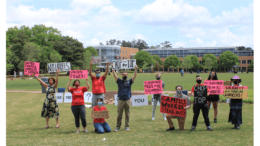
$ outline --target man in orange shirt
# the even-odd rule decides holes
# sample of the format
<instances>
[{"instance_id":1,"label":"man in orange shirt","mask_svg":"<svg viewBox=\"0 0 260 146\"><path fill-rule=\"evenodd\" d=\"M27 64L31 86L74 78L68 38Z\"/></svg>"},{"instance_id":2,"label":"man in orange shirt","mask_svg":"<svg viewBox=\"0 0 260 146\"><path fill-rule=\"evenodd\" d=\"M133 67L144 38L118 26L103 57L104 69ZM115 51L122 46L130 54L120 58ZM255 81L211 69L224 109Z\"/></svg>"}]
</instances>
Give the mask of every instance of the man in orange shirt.
<instances>
[{"instance_id":1,"label":"man in orange shirt","mask_svg":"<svg viewBox=\"0 0 260 146\"><path fill-rule=\"evenodd\" d=\"M209 116L208 118L209 107L208 107L206 98L209 94L209 91L206 85L205 87L205 84L202 84L202 79L200 75L197 75L196 78L196 82L199 84L197 84L194 86L193 86L191 91L193 96L194 96L193 109L194 114L193 119L191 131L194 131L196 127L198 118L200 113L200 111L201 109L203 114L205 125L206 123L207 129L207 130L212 131L211 126L210 128ZM206 89L206 93L205 91Z\"/></svg>"},{"instance_id":2,"label":"man in orange shirt","mask_svg":"<svg viewBox=\"0 0 260 146\"><path fill-rule=\"evenodd\" d=\"M108 73L109 65L111 63L107 62L106 64L107 66L105 74L102 77L100 74L100 70L97 69L95 72L96 76L93 76L92 73L92 63L90 63L90 67L89 74L91 78L92 82L92 94L93 92L92 101L92 107L95 107L97 104L97 98L99 97L103 99L103 106L105 106L105 100L104 96L105 97L104 93L106 93L105 85L104 81L105 82L106 77Z\"/></svg>"}]
</instances>

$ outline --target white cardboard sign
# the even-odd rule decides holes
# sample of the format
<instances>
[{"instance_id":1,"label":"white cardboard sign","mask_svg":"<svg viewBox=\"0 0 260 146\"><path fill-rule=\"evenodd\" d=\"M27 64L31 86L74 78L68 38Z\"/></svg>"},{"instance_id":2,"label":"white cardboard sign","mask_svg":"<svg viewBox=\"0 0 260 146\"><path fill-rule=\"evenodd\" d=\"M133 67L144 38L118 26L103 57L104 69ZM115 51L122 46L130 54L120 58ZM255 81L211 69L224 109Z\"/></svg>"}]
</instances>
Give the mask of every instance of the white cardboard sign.
<instances>
[{"instance_id":1,"label":"white cardboard sign","mask_svg":"<svg viewBox=\"0 0 260 146\"><path fill-rule=\"evenodd\" d=\"M131 69L135 68L136 63L136 59L129 59L127 60L113 60L113 69L117 70L126 69Z\"/></svg>"},{"instance_id":2,"label":"white cardboard sign","mask_svg":"<svg viewBox=\"0 0 260 146\"><path fill-rule=\"evenodd\" d=\"M70 92L66 92L64 96L64 103L71 103L72 101L72 94Z\"/></svg>"},{"instance_id":3,"label":"white cardboard sign","mask_svg":"<svg viewBox=\"0 0 260 146\"><path fill-rule=\"evenodd\" d=\"M132 99L132 106L144 106L148 105L148 99L147 95L133 95L131 101Z\"/></svg>"},{"instance_id":4,"label":"white cardboard sign","mask_svg":"<svg viewBox=\"0 0 260 146\"><path fill-rule=\"evenodd\" d=\"M115 105L118 105L118 102L119 98L117 97L117 93L116 95L115 93L114 98Z\"/></svg>"},{"instance_id":5,"label":"white cardboard sign","mask_svg":"<svg viewBox=\"0 0 260 146\"><path fill-rule=\"evenodd\" d=\"M153 99L154 101L153 95L152 93L152 106L153 104ZM158 100L157 105L158 106L160 106L160 102ZM169 94L163 94L161 95L168 96L169 96Z\"/></svg>"},{"instance_id":6,"label":"white cardboard sign","mask_svg":"<svg viewBox=\"0 0 260 146\"><path fill-rule=\"evenodd\" d=\"M84 95L84 102L87 103L85 102L89 103L92 103L92 96L93 96L92 92L85 92Z\"/></svg>"},{"instance_id":7,"label":"white cardboard sign","mask_svg":"<svg viewBox=\"0 0 260 146\"><path fill-rule=\"evenodd\" d=\"M70 62L61 62L57 63L47 63L48 71L48 73L52 72L56 72L59 68L60 71L70 71L71 70L71 66Z\"/></svg>"},{"instance_id":8,"label":"white cardboard sign","mask_svg":"<svg viewBox=\"0 0 260 146\"><path fill-rule=\"evenodd\" d=\"M63 95L64 97L63 93L55 93L55 98L56 96L57 103L63 103Z\"/></svg>"}]
</instances>

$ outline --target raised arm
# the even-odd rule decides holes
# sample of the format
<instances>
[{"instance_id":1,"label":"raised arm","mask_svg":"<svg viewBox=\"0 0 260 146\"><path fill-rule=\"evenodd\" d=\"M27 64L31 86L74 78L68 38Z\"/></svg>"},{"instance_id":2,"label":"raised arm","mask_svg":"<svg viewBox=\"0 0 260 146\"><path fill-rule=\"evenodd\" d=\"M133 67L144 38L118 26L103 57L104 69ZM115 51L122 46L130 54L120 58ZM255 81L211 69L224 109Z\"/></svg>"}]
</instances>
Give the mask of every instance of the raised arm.
<instances>
[{"instance_id":1,"label":"raised arm","mask_svg":"<svg viewBox=\"0 0 260 146\"><path fill-rule=\"evenodd\" d=\"M60 70L57 70L56 75L56 81L54 87L55 88L57 88L58 84L58 76L60 72Z\"/></svg>"},{"instance_id":2,"label":"raised arm","mask_svg":"<svg viewBox=\"0 0 260 146\"><path fill-rule=\"evenodd\" d=\"M90 86L89 81L88 83L88 78L86 78L87 87L86 85L87 90L89 90Z\"/></svg>"},{"instance_id":3,"label":"raised arm","mask_svg":"<svg viewBox=\"0 0 260 146\"><path fill-rule=\"evenodd\" d=\"M92 62L90 62L90 65L89 74L92 79Z\"/></svg>"},{"instance_id":4,"label":"raised arm","mask_svg":"<svg viewBox=\"0 0 260 146\"><path fill-rule=\"evenodd\" d=\"M103 75L106 79L107 73L108 75L109 65L110 63L108 61L106 64L107 66L105 74Z\"/></svg>"},{"instance_id":5,"label":"raised arm","mask_svg":"<svg viewBox=\"0 0 260 146\"><path fill-rule=\"evenodd\" d=\"M137 68L138 66L136 64L135 69L134 78L133 76L132 81L133 83L137 75Z\"/></svg>"},{"instance_id":6,"label":"raised arm","mask_svg":"<svg viewBox=\"0 0 260 146\"><path fill-rule=\"evenodd\" d=\"M72 79L70 79L67 85L67 89L69 93L70 90L70 84Z\"/></svg>"},{"instance_id":7,"label":"raised arm","mask_svg":"<svg viewBox=\"0 0 260 146\"><path fill-rule=\"evenodd\" d=\"M115 79L116 83L118 79L118 78L114 70L113 69L113 64L111 64L113 75Z\"/></svg>"},{"instance_id":8,"label":"raised arm","mask_svg":"<svg viewBox=\"0 0 260 146\"><path fill-rule=\"evenodd\" d=\"M35 76L34 72L32 75L32 77L36 78L46 89L48 86L45 82L44 82Z\"/></svg>"}]
</instances>

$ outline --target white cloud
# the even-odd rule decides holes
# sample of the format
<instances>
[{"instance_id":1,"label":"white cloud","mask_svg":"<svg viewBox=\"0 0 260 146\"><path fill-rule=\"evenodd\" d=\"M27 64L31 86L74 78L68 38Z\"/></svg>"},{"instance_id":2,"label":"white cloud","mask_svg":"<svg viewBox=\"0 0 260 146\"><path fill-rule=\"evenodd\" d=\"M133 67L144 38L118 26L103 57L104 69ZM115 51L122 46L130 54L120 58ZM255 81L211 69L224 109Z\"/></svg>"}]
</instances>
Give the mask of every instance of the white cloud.
<instances>
[{"instance_id":1,"label":"white cloud","mask_svg":"<svg viewBox=\"0 0 260 146\"><path fill-rule=\"evenodd\" d=\"M135 39L141 39L147 41L148 39L141 34L136 34L135 37Z\"/></svg>"},{"instance_id":2,"label":"white cloud","mask_svg":"<svg viewBox=\"0 0 260 146\"><path fill-rule=\"evenodd\" d=\"M71 2L71 6L74 8L98 8L102 6L111 4L111 1L109 0L74 0Z\"/></svg>"}]
</instances>

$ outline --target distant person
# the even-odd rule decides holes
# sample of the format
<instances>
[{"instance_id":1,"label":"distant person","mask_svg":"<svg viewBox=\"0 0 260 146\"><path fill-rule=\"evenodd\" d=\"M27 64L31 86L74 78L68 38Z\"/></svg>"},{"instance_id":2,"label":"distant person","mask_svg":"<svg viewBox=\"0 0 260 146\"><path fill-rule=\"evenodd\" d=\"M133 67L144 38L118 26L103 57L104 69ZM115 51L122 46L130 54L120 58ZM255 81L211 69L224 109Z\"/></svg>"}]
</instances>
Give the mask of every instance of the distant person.
<instances>
[{"instance_id":1,"label":"distant person","mask_svg":"<svg viewBox=\"0 0 260 146\"><path fill-rule=\"evenodd\" d=\"M237 70L235 68L234 73L237 73Z\"/></svg>"},{"instance_id":2,"label":"distant person","mask_svg":"<svg viewBox=\"0 0 260 146\"><path fill-rule=\"evenodd\" d=\"M172 118L177 118L178 120L179 128L180 130L184 130L184 126L186 117L181 117L175 116L168 114L166 116L168 123L169 127L170 128L165 131L170 131L175 130L174 124L173 123L171 119ZM191 106L191 104L188 96L182 93L183 89L184 88L180 85L178 85L175 87L176 93L173 97L175 98L179 98L187 100L187 106L183 108L186 110L190 108ZM187 117L187 113L186 111L186 115Z\"/></svg>"},{"instance_id":3,"label":"distant person","mask_svg":"<svg viewBox=\"0 0 260 146\"><path fill-rule=\"evenodd\" d=\"M128 80L127 81L128 74L125 70L122 74L122 79L118 78L114 70L112 70L114 78L118 85L118 95L117 95L119 99L118 102L118 108L117 125L115 131L116 132L120 130L122 120L123 110L125 110L125 130L129 131L130 130L129 127L130 109L131 104L130 99L132 97L131 92L131 87L137 75L137 66L136 64L135 69L134 77L133 77ZM111 65L113 69L113 64L111 64Z\"/></svg>"},{"instance_id":4,"label":"distant person","mask_svg":"<svg viewBox=\"0 0 260 146\"><path fill-rule=\"evenodd\" d=\"M241 69L241 73L243 73L243 69Z\"/></svg>"},{"instance_id":5,"label":"distant person","mask_svg":"<svg viewBox=\"0 0 260 146\"><path fill-rule=\"evenodd\" d=\"M217 119L218 107L219 95L209 95L208 97L207 95L208 106L210 110L210 106L212 102L213 103L214 113L214 123L217 123ZM207 80L218 80L218 79L217 75L215 71L211 71Z\"/></svg>"},{"instance_id":6,"label":"distant person","mask_svg":"<svg viewBox=\"0 0 260 146\"><path fill-rule=\"evenodd\" d=\"M153 103L152 116L152 120L156 119L154 118L155 114L155 112L157 105L158 101L161 102L161 94L153 94ZM161 78L161 74L157 73L159 74L155 74L157 75L155 76L157 80L160 80ZM164 90L165 85L163 81L162 82L162 87ZM164 113L163 114L164 120L166 120L166 117Z\"/></svg>"},{"instance_id":7,"label":"distant person","mask_svg":"<svg viewBox=\"0 0 260 146\"><path fill-rule=\"evenodd\" d=\"M247 73L249 73L249 70L247 70Z\"/></svg>"},{"instance_id":8,"label":"distant person","mask_svg":"<svg viewBox=\"0 0 260 146\"><path fill-rule=\"evenodd\" d=\"M183 76L184 77L183 69L181 69L181 78Z\"/></svg>"},{"instance_id":9,"label":"distant person","mask_svg":"<svg viewBox=\"0 0 260 146\"><path fill-rule=\"evenodd\" d=\"M234 128L232 129L240 129L240 125L242 124L242 106L243 104L242 99L231 99L230 102L230 109L229 118L228 122L232 122L230 123L234 124ZM240 76L235 75L232 79L231 77L231 82L233 82L231 86L241 86L243 85L240 85L241 81L242 80L238 77Z\"/></svg>"},{"instance_id":10,"label":"distant person","mask_svg":"<svg viewBox=\"0 0 260 146\"><path fill-rule=\"evenodd\" d=\"M107 122L106 122L104 118L95 118L93 117L94 115L94 111L105 111L106 109L106 107L102 106L103 102L102 100L103 100L102 98L98 98L97 101L98 105L94 107L93 106L92 112L92 119L94 119L94 123L95 131L96 132L99 134L103 134L105 132L111 132L111 129Z\"/></svg>"},{"instance_id":11,"label":"distant person","mask_svg":"<svg viewBox=\"0 0 260 146\"><path fill-rule=\"evenodd\" d=\"M33 72L32 77L36 78L41 84L43 86L46 88L46 97L43 104L42 110L41 117L46 118L46 127L43 129L48 129L49 127L49 118L55 118L56 120L56 127L54 128L59 128L59 110L57 101L55 96L56 90L58 86L58 76L60 72L60 70L57 70L56 79L52 77L51 76L48 80L48 84L47 84L40 79L36 77L34 73Z\"/></svg>"},{"instance_id":12,"label":"distant person","mask_svg":"<svg viewBox=\"0 0 260 146\"><path fill-rule=\"evenodd\" d=\"M86 130L87 123L86 118L86 114L84 98L84 92L88 91L88 90L90 86L88 80L88 78L86 78L86 80L87 86L81 87L80 86L80 81L76 79L73 83L73 87L74 85L75 87L76 88L70 87L70 84L72 79L68 82L67 87L68 92L71 92L72 96L72 98L71 109L75 119L75 124L77 129L76 133L78 133L80 132L79 127L80 129L80 123L79 119L81 119L82 125L84 129L84 132L88 132L87 128Z\"/></svg>"},{"instance_id":13,"label":"distant person","mask_svg":"<svg viewBox=\"0 0 260 146\"><path fill-rule=\"evenodd\" d=\"M20 73L19 73L22 80L23 72L21 70Z\"/></svg>"},{"instance_id":14,"label":"distant person","mask_svg":"<svg viewBox=\"0 0 260 146\"><path fill-rule=\"evenodd\" d=\"M99 97L103 99L103 106L105 106L105 94L103 93L106 93L105 82L108 72L109 66L110 63L107 62L106 64L107 66L105 74L102 76L101 77L100 71L98 68L95 72L96 76L93 76L92 73L92 63L90 63L89 75L90 75L92 82L92 94L93 92L92 101L92 107L96 106L97 104L97 98Z\"/></svg>"},{"instance_id":15,"label":"distant person","mask_svg":"<svg viewBox=\"0 0 260 146\"><path fill-rule=\"evenodd\" d=\"M14 70L14 78L16 78L16 72Z\"/></svg>"},{"instance_id":16,"label":"distant person","mask_svg":"<svg viewBox=\"0 0 260 146\"><path fill-rule=\"evenodd\" d=\"M212 131L213 131L210 126L209 118L208 115L209 109L208 107L206 97L205 99L203 98L196 98L195 100L194 98L193 107L193 113L194 113L192 125L191 131L194 131L197 125L197 121L200 113L200 110L202 110L202 112L204 119L205 125L206 123L207 130ZM205 84L202 84L202 79L200 75L198 75L197 74L196 79L197 84L194 86L193 86L191 91L193 96L194 96L194 87L197 86L205 86ZM207 97L209 93L208 87L207 90ZM201 97L200 95L199 97Z\"/></svg>"}]
</instances>

